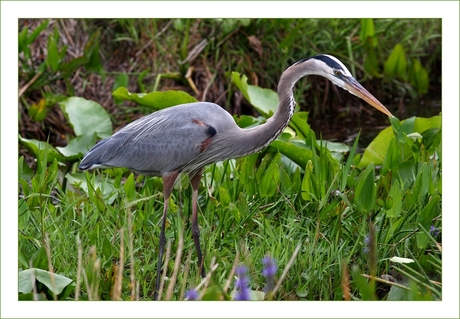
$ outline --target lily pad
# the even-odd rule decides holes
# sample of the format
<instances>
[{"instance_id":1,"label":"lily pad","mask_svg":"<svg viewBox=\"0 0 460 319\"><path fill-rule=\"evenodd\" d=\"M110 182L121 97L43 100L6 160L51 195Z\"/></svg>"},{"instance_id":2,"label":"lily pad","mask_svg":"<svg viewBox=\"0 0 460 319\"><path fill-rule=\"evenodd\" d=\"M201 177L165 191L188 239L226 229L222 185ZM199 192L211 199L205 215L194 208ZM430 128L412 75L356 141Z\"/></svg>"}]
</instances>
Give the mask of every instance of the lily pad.
<instances>
[{"instance_id":1,"label":"lily pad","mask_svg":"<svg viewBox=\"0 0 460 319\"><path fill-rule=\"evenodd\" d=\"M253 105L260 114L267 118L273 115L279 103L279 99L277 93L269 89L264 89L257 86L247 84L247 77L244 75L240 76L240 74L236 72L232 72L232 79L235 84L242 93L245 98Z\"/></svg>"},{"instance_id":2,"label":"lily pad","mask_svg":"<svg viewBox=\"0 0 460 319\"><path fill-rule=\"evenodd\" d=\"M58 161L65 160L65 157L60 154L56 149L48 143L46 142L40 141L33 139L28 139L22 138L19 134L19 141L36 157L34 158L38 158L40 151L47 150L47 162L51 162L55 159L60 160Z\"/></svg>"},{"instance_id":3,"label":"lily pad","mask_svg":"<svg viewBox=\"0 0 460 319\"><path fill-rule=\"evenodd\" d=\"M85 134L77 136L77 138L71 140L66 147L57 147L60 153L62 154L70 160L76 160L80 158L89 151L91 147L95 145L96 139L96 132L89 134Z\"/></svg>"},{"instance_id":4,"label":"lily pad","mask_svg":"<svg viewBox=\"0 0 460 319\"><path fill-rule=\"evenodd\" d=\"M19 280L18 289L20 293L31 293L33 290L33 284L35 280L36 280L45 285L52 292L57 295L63 291L65 287L71 284L72 280L64 276L57 274L52 274L48 271L36 268L31 268L19 272ZM54 276L52 281L51 276Z\"/></svg>"},{"instance_id":5,"label":"lily pad","mask_svg":"<svg viewBox=\"0 0 460 319\"><path fill-rule=\"evenodd\" d=\"M111 93L116 98L131 101L141 105L146 106L155 110L158 110L177 105L188 103L197 102L197 100L186 92L170 90L161 92L159 91L147 93L132 93L128 91L125 87L120 87Z\"/></svg>"},{"instance_id":6,"label":"lily pad","mask_svg":"<svg viewBox=\"0 0 460 319\"><path fill-rule=\"evenodd\" d=\"M372 161L376 165L382 164L385 157L387 153L390 142L395 136L394 132L392 127L388 127L379 133L378 135L370 144L366 149L360 161L358 166L361 168L367 167ZM412 118L402 121L401 122L401 129L406 135L416 132L423 135L422 133L430 129L435 128L440 128L442 124L441 121L441 116L436 116L429 118L422 118L418 117L414 119ZM413 122L413 128L410 132L406 129L405 121Z\"/></svg>"},{"instance_id":7,"label":"lily pad","mask_svg":"<svg viewBox=\"0 0 460 319\"><path fill-rule=\"evenodd\" d=\"M106 110L101 105L96 102L77 97L70 97L60 103L61 107L68 117L70 123L74 129L75 134L79 137L79 135L96 133L98 137L103 138L110 136L112 133L112 124L109 116Z\"/></svg>"}]
</instances>

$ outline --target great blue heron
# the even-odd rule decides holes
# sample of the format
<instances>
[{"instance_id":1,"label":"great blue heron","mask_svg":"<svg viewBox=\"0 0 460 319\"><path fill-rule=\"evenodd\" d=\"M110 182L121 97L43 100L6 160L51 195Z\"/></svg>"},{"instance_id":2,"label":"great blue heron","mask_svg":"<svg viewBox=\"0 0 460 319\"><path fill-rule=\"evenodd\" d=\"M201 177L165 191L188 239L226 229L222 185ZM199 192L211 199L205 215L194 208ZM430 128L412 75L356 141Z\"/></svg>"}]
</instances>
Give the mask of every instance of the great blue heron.
<instances>
[{"instance_id":1,"label":"great blue heron","mask_svg":"<svg viewBox=\"0 0 460 319\"><path fill-rule=\"evenodd\" d=\"M205 275L199 239L200 233L197 218L197 194L204 166L216 162L248 155L257 152L271 143L287 126L294 112L295 102L292 90L296 82L304 76L313 74L322 76L359 97L380 111L390 116L393 116L380 102L355 80L341 61L330 55L321 54L296 62L283 73L278 85L279 106L272 117L265 123L254 128L246 129L239 128L230 114L217 104L205 102L183 104L158 111L134 121L111 136L101 141L86 154L79 166L80 170L99 168L126 167L139 174L163 176L164 186L164 208L162 218L156 285L154 299L157 299L160 277L160 272L165 243L165 225L169 199L176 179L181 172L189 173L192 189L192 234L201 270L201 276Z\"/></svg>"}]
</instances>

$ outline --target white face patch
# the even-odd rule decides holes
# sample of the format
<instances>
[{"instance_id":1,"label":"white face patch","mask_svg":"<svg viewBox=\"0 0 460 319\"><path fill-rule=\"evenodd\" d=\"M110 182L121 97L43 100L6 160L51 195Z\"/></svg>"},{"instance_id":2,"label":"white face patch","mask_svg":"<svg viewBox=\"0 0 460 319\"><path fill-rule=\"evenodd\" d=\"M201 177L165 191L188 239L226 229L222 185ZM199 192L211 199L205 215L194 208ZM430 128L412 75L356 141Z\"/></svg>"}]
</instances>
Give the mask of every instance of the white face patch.
<instances>
[{"instance_id":1,"label":"white face patch","mask_svg":"<svg viewBox=\"0 0 460 319\"><path fill-rule=\"evenodd\" d=\"M344 64L339 60L333 56L324 54L322 55L325 56L329 58L340 66L341 67L336 69L340 69L341 68L344 75L347 76L352 76L350 72ZM328 65L330 66L334 68L332 65Z\"/></svg>"},{"instance_id":2,"label":"white face patch","mask_svg":"<svg viewBox=\"0 0 460 319\"><path fill-rule=\"evenodd\" d=\"M345 81L349 78L353 78L350 72L342 62L333 56L325 54L318 54L318 55L298 61L289 68L286 73L289 76L293 76L293 78L299 78L308 75L312 74L321 76L326 78L336 85L348 91ZM288 71L290 68L291 72ZM293 75L290 73L294 73Z\"/></svg>"},{"instance_id":3,"label":"white face patch","mask_svg":"<svg viewBox=\"0 0 460 319\"><path fill-rule=\"evenodd\" d=\"M334 84L344 89L347 89L344 79L348 77L352 77L350 72L341 61L334 57L330 55L320 54L313 57L306 61L310 66L306 71L305 74L316 74L324 77L331 81Z\"/></svg>"}]
</instances>

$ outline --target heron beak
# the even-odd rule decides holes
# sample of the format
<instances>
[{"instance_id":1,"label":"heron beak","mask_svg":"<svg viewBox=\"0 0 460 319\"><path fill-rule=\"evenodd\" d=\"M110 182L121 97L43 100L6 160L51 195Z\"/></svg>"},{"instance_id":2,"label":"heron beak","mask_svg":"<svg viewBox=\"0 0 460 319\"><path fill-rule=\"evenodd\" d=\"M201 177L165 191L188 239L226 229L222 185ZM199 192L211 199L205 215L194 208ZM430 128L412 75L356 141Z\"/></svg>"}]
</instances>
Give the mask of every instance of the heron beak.
<instances>
[{"instance_id":1,"label":"heron beak","mask_svg":"<svg viewBox=\"0 0 460 319\"><path fill-rule=\"evenodd\" d=\"M351 93L362 99L375 108L385 114L389 116L394 117L391 113L392 112L388 111L386 107L384 106L371 94L358 82L353 78L349 77L345 79L345 88Z\"/></svg>"}]
</instances>

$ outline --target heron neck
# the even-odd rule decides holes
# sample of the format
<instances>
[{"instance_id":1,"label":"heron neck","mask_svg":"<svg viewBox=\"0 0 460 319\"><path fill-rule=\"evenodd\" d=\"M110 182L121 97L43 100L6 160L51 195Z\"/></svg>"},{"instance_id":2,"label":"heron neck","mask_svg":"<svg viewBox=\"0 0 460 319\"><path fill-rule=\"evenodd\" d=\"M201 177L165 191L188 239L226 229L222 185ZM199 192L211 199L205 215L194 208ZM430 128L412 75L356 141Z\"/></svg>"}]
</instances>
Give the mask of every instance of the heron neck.
<instances>
[{"instance_id":1,"label":"heron neck","mask_svg":"<svg viewBox=\"0 0 460 319\"><path fill-rule=\"evenodd\" d=\"M268 119L265 123L254 128L245 130L244 138L237 142L243 144L248 148L247 155L258 151L267 146L281 134L287 126L293 115L296 102L295 101L293 93L293 88L296 82L306 74L299 74L295 72L295 66L292 66L284 72L279 82L277 92L278 92L279 102L278 106L273 116Z\"/></svg>"}]
</instances>

